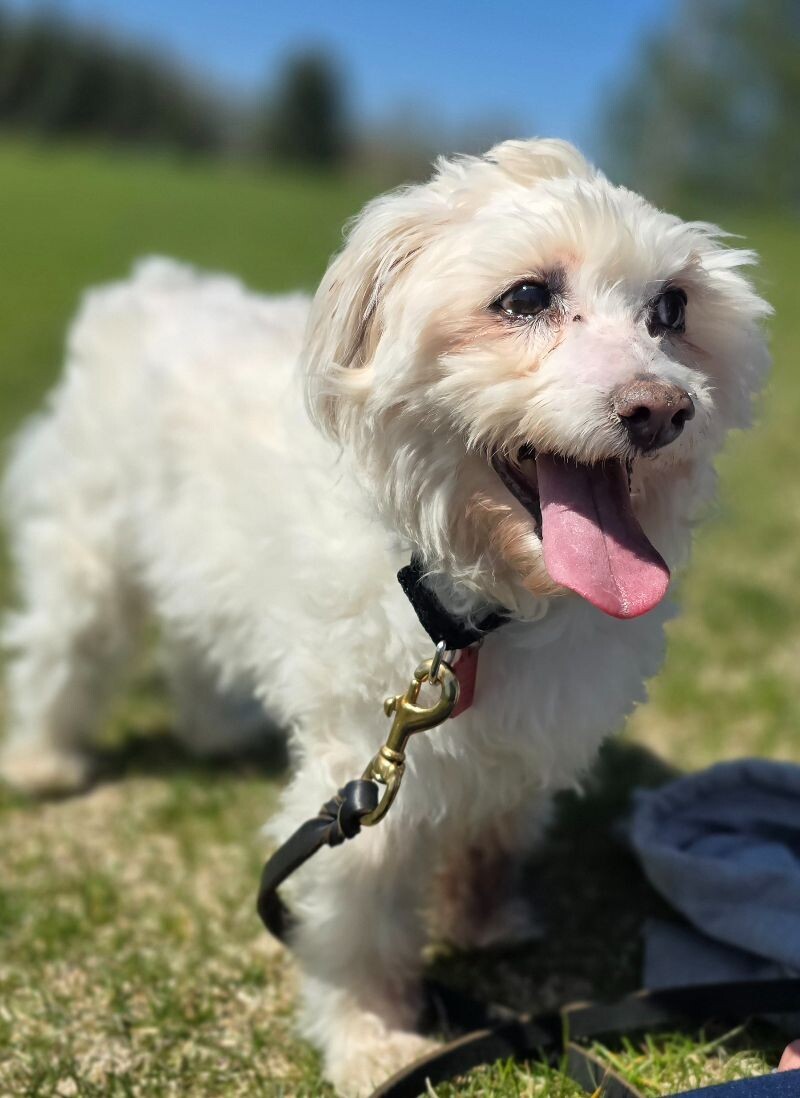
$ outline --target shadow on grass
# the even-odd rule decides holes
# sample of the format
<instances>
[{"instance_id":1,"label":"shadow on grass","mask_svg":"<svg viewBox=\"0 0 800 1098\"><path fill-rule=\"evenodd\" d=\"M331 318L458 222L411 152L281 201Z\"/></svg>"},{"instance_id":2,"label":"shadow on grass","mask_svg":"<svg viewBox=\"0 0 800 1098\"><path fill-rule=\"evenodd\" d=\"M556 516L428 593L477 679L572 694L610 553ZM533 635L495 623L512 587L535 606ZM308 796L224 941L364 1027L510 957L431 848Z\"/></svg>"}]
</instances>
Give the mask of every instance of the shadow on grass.
<instances>
[{"instance_id":1,"label":"shadow on grass","mask_svg":"<svg viewBox=\"0 0 800 1098\"><path fill-rule=\"evenodd\" d=\"M540 939L519 949L468 954L441 954L434 963L432 975L480 997L505 1003L517 1009L550 1009L568 1000L592 997L611 999L639 987L641 960L641 926L652 915L668 916L669 909L647 882L641 869L618 832L628 810L633 789L660 785L677 776L677 772L644 748L618 741L606 744L582 794L568 792L557 797L556 817L547 840L525 867L526 891L544 931Z\"/></svg>"},{"instance_id":2,"label":"shadow on grass","mask_svg":"<svg viewBox=\"0 0 800 1098\"><path fill-rule=\"evenodd\" d=\"M99 782L119 781L136 776L173 777L177 775L202 777L206 781L212 781L216 778L228 780L240 776L250 779L258 775L271 782L282 777L288 766L287 738L278 728L267 727L257 743L243 751L199 756L191 753L169 729L163 728L145 732L130 730L115 743L103 745L96 751L94 779Z\"/></svg>"},{"instance_id":3,"label":"shadow on grass","mask_svg":"<svg viewBox=\"0 0 800 1098\"><path fill-rule=\"evenodd\" d=\"M428 976L482 1001L498 1003L521 1012L539 1013L579 1000L612 1001L642 987L642 929L647 918L680 919L651 886L621 833L635 788L656 787L679 776L679 772L646 749L620 740L607 742L583 793L566 793L558 796L555 820L548 837L526 866L526 891L542 926L542 937L516 949L463 953L441 951L429 966ZM770 1063L785 1043L771 1026L749 1025L729 1043L729 1048L761 1051ZM725 1031L712 1023L704 1031L706 1038ZM697 1035L699 1029L690 1026L685 1032Z\"/></svg>"},{"instance_id":4,"label":"shadow on grass","mask_svg":"<svg viewBox=\"0 0 800 1098\"><path fill-rule=\"evenodd\" d=\"M678 772L644 748L619 740L606 743L582 794L566 793L558 796L556 816L547 840L526 865L526 890L541 923L542 937L515 949L462 953L441 948L428 966L428 976L482 1001L499 1003L526 1014L549 1011L578 1000L611 1001L641 987L642 927L649 917L672 919L676 916L646 880L640 866L625 844L621 831L635 788L658 786L678 776ZM199 807L185 792L198 785L207 788L237 780L274 782L282 777L287 764L286 739L277 729L266 730L257 751L198 760L165 727L155 722L134 731L128 724L117 742L104 745L98 756L97 780L107 782L140 776L177 777L176 805L168 804L157 824L171 830L199 811L213 817L213 806L205 794ZM730 1050L758 1050L772 1063L782 1044L772 1028L750 1025L725 1046ZM717 1026L708 1025L705 1038L723 1032Z\"/></svg>"}]
</instances>

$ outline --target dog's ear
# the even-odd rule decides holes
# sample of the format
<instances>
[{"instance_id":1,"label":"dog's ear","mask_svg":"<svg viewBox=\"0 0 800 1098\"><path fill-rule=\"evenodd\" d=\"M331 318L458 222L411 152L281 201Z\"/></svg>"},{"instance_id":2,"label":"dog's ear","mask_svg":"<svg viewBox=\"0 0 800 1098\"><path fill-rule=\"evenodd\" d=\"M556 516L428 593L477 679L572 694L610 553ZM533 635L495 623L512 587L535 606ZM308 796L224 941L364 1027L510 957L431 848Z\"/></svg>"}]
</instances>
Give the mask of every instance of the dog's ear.
<instances>
[{"instance_id":1,"label":"dog's ear","mask_svg":"<svg viewBox=\"0 0 800 1098\"><path fill-rule=\"evenodd\" d=\"M587 161L576 147L565 141L554 139L532 139L528 140L509 140L494 146L485 156L486 161L499 167L504 174L517 183L528 186L544 180L569 176L589 179L598 174L596 169Z\"/></svg>"},{"instance_id":2,"label":"dog's ear","mask_svg":"<svg viewBox=\"0 0 800 1098\"><path fill-rule=\"evenodd\" d=\"M372 381L370 366L383 330L382 309L387 290L402 278L440 226L448 220L466 217L496 190L499 170L508 184L534 185L538 181L570 175L589 179L596 173L575 147L559 140L504 141L482 157L441 158L429 183L404 188L371 201L351 225L344 248L331 263L316 294L311 312L304 353L307 405L313 421L330 436L342 439L346 420L353 418L366 396Z\"/></svg>"},{"instance_id":3,"label":"dog's ear","mask_svg":"<svg viewBox=\"0 0 800 1098\"><path fill-rule=\"evenodd\" d=\"M304 356L307 402L312 418L327 433L340 438L346 408L352 410L367 393L370 383L370 364L382 331L382 302L387 290L408 268L429 239L436 223L446 215L445 206L430 188L423 185L410 187L373 199L350 225L345 245L326 271L312 305Z\"/></svg>"}]
</instances>

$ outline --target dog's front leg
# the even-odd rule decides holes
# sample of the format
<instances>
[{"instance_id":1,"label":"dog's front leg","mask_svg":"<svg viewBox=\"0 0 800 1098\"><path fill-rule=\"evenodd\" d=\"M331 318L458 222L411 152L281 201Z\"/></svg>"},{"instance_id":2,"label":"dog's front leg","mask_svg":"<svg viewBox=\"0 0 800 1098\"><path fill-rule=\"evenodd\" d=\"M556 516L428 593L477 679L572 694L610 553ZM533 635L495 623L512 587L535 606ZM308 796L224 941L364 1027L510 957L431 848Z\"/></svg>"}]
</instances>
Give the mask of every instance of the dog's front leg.
<instances>
[{"instance_id":1,"label":"dog's front leg","mask_svg":"<svg viewBox=\"0 0 800 1098\"><path fill-rule=\"evenodd\" d=\"M291 944L303 971L301 1014L302 1033L323 1052L325 1074L341 1094L352 1096L368 1094L378 1083L431 1047L431 1043L414 1032L420 1006L421 951L426 934L422 910L432 874L434 835L429 827L412 821L397 807L384 821L340 847L320 852L298 875L291 891L291 903L298 920Z\"/></svg>"}]
</instances>

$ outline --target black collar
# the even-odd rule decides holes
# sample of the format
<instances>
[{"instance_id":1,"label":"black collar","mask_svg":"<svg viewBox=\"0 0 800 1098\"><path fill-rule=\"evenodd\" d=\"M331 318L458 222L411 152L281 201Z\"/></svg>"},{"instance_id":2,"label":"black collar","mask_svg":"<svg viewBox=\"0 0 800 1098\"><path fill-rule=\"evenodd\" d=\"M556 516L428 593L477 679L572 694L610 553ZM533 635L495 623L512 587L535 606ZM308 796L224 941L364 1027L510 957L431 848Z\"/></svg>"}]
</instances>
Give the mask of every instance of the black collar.
<instances>
[{"instance_id":1,"label":"black collar","mask_svg":"<svg viewBox=\"0 0 800 1098\"><path fill-rule=\"evenodd\" d=\"M421 557L414 553L409 564L400 569L397 575L398 580L416 613L421 624L436 645L443 640L448 650L458 650L466 648L483 638L485 634L495 630L510 620L511 614L507 610L490 611L474 624L449 612L435 593L427 586Z\"/></svg>"}]
</instances>

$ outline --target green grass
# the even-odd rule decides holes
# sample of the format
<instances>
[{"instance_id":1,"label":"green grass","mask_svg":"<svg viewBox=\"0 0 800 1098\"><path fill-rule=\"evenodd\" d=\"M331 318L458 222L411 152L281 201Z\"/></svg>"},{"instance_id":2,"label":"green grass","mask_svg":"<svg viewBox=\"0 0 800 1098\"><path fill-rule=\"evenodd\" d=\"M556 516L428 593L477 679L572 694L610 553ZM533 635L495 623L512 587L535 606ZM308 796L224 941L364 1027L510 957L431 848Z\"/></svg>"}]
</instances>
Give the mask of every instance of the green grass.
<instances>
[{"instance_id":1,"label":"green grass","mask_svg":"<svg viewBox=\"0 0 800 1098\"><path fill-rule=\"evenodd\" d=\"M789 273L800 239L800 225L750 221L741 217L733 223L763 255L763 265L757 279L777 312L771 328L775 370L761 405L756 430L733 439L720 464L722 491L716 518L699 533L694 561L683 589L683 614L671 629L671 648L666 670L653 686L650 705L633 720L631 732L685 766L696 766L747 753L797 759L800 755L797 734L800 700L795 669L800 655L800 481L795 474L800 454L796 427L800 413L800 386L796 366L800 342L800 320Z\"/></svg>"},{"instance_id":2,"label":"green grass","mask_svg":"<svg viewBox=\"0 0 800 1098\"><path fill-rule=\"evenodd\" d=\"M263 847L257 836L281 782L273 767L250 761L227 767L200 766L181 755L168 738L170 717L153 668L145 666L109 724L103 782L84 796L39 806L0 792L0 1094L33 1095L327 1096L314 1054L291 1034L293 971L288 957L270 947L253 915L253 894ZM665 911L611 831L634 785L659 783L678 770L745 753L799 759L800 551L800 483L797 479L800 388L793 361L800 346L800 315L793 302L793 273L800 237L798 225L734 217L726 220L764 254L763 286L778 310L773 333L777 367L757 432L733 441L722 462L722 496L717 515L699 536L695 564L683 590L684 615L672 626L668 665L623 741L606 749L586 798L563 797L554 835L529 869L546 933L541 944L512 952L467 956L440 951L430 963L438 977L520 1007L550 1008L568 999L616 995L638 985L642 918ZM0 438L34 407L57 373L65 324L85 285L123 275L136 255L157 251L234 272L263 290L313 285L340 236L341 223L368 197L368 183L327 182L69 149L58 151L0 142L0 379ZM601 1052L648 1096L767 1069L777 1054L769 1033L747 1031L656 1035ZM573 1098L576 1089L551 1070L504 1064L475 1073L460 1085L437 1088L440 1096Z\"/></svg>"},{"instance_id":3,"label":"green grass","mask_svg":"<svg viewBox=\"0 0 800 1098\"><path fill-rule=\"evenodd\" d=\"M371 191L368 185L302 177L247 174L243 170L77 149L57 152L35 145L1 144L0 149L0 216L2 220L2 272L6 275L0 300L0 367L3 384L0 432L12 426L52 379L60 359L64 328L85 286L125 275L134 259L149 253L167 254L208 267L235 271L258 289L313 288L330 254L340 243L342 222L356 211Z\"/></svg>"}]
</instances>

